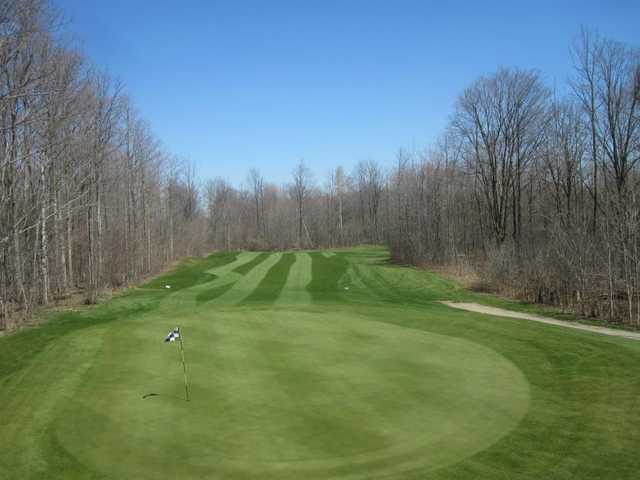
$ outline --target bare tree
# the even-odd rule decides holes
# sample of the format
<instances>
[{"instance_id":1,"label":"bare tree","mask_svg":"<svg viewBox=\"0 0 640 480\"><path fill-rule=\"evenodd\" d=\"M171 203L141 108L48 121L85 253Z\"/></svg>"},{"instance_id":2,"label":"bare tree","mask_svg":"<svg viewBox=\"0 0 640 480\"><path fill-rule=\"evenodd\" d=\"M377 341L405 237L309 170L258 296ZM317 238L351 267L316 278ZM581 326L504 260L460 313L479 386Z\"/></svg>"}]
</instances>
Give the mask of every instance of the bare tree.
<instances>
[{"instance_id":1,"label":"bare tree","mask_svg":"<svg viewBox=\"0 0 640 480\"><path fill-rule=\"evenodd\" d=\"M249 171L248 178L248 182L252 192L255 211L256 226L255 224L256 231L256 235L264 239L266 236L266 229L264 217L264 179L257 168L253 168Z\"/></svg>"},{"instance_id":2,"label":"bare tree","mask_svg":"<svg viewBox=\"0 0 640 480\"><path fill-rule=\"evenodd\" d=\"M507 233L507 222L510 204L512 207L512 234L518 244L521 233L521 213L522 181L527 167L534 158L542 141L540 124L543 120L548 91L542 84L536 72L502 69L494 76L481 78L465 91L459 99L453 126L466 143L468 164L482 185L482 197L490 217L494 238L498 246L505 240Z\"/></svg>"},{"instance_id":3,"label":"bare tree","mask_svg":"<svg viewBox=\"0 0 640 480\"><path fill-rule=\"evenodd\" d=\"M596 87L598 80L597 64L601 54L599 37L583 28L580 34L579 40L572 45L572 53L574 60L574 67L577 73L577 78L572 81L572 87L588 118L590 129L592 172L593 178L591 188L593 199L592 230L595 234L598 214L598 168L599 144L597 120L597 113L599 106L596 94Z\"/></svg>"},{"instance_id":4,"label":"bare tree","mask_svg":"<svg viewBox=\"0 0 640 480\"><path fill-rule=\"evenodd\" d=\"M384 176L378 163L373 160L360 162L356 168L356 172L355 177L357 178L361 212L361 217L367 231L368 241L372 243L380 242L382 235L381 226L379 220L379 213L384 186Z\"/></svg>"},{"instance_id":5,"label":"bare tree","mask_svg":"<svg viewBox=\"0 0 640 480\"><path fill-rule=\"evenodd\" d=\"M303 160L301 160L292 173L293 178L293 182L290 187L290 193L296 205L297 221L297 244L298 248L302 248L304 243L305 233L305 225L304 220L305 206L309 193L312 178L310 170L306 166ZM309 241L308 232L306 236Z\"/></svg>"}]
</instances>

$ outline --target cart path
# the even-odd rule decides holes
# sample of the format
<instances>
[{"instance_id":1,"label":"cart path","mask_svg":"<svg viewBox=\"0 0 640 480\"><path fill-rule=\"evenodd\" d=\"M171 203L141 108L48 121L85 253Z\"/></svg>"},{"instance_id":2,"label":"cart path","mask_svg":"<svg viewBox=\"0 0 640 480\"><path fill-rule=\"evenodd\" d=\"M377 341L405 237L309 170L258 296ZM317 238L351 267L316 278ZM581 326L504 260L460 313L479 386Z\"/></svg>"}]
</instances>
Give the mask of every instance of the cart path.
<instances>
[{"instance_id":1,"label":"cart path","mask_svg":"<svg viewBox=\"0 0 640 480\"><path fill-rule=\"evenodd\" d=\"M529 314L493 307L486 306L476 303L470 303L443 301L442 303L452 308L460 309L494 316L505 317L528 320L569 328L591 332L609 336L620 337L636 341L640 341L640 333L603 327L587 325L560 320Z\"/></svg>"}]
</instances>

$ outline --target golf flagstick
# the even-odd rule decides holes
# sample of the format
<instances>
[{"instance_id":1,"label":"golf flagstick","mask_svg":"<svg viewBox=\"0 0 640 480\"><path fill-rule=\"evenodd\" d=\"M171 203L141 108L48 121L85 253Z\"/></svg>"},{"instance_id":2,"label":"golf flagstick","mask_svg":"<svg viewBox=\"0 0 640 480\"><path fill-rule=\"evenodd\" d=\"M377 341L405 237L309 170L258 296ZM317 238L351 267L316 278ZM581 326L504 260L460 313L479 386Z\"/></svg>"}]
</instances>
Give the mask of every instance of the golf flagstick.
<instances>
[{"instance_id":1,"label":"golf flagstick","mask_svg":"<svg viewBox=\"0 0 640 480\"><path fill-rule=\"evenodd\" d=\"M176 327L169 333L165 339L165 342L172 342L179 341L180 345L180 352L183 369L185 388L186 401L190 401L189 389L184 352L182 334L180 327Z\"/></svg>"},{"instance_id":2,"label":"golf flagstick","mask_svg":"<svg viewBox=\"0 0 640 480\"><path fill-rule=\"evenodd\" d=\"M182 331L180 331L179 339L180 345L180 350L184 376L185 388L186 401L190 401L188 382L186 367L184 352L183 343L182 336L183 338Z\"/></svg>"}]
</instances>

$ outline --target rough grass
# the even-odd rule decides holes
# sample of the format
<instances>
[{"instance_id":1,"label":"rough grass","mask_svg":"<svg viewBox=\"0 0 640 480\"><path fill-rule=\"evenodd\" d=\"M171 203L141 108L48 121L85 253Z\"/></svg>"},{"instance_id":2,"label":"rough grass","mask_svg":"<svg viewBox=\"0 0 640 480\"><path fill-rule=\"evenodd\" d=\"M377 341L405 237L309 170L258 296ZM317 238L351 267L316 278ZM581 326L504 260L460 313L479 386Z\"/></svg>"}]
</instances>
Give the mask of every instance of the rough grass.
<instances>
[{"instance_id":1,"label":"rough grass","mask_svg":"<svg viewBox=\"0 0 640 480\"><path fill-rule=\"evenodd\" d=\"M519 320L494 317L446 308L439 300L477 301L509 308L510 302L466 291L459 284L427 272L390 265L386 250L371 247L327 252L217 254L203 259L193 259L143 288L132 290L98 307L79 312L54 315L46 325L0 339L0 479L170 478L275 479L517 479L635 479L640 468L640 343ZM177 345L163 343L164 336L176 325L182 326L193 401L186 402Z\"/></svg>"}]
</instances>

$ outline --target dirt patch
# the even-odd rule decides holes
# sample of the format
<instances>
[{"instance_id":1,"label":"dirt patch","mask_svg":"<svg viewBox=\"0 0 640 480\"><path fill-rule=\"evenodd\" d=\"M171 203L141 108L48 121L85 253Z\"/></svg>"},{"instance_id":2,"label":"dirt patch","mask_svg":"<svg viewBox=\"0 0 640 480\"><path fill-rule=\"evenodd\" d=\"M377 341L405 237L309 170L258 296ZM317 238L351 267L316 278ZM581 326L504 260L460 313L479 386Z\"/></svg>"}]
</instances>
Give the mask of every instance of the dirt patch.
<instances>
[{"instance_id":1,"label":"dirt patch","mask_svg":"<svg viewBox=\"0 0 640 480\"><path fill-rule=\"evenodd\" d=\"M450 307L494 316L506 317L534 321L559 326L611 336L620 337L636 341L640 341L640 333L595 326L580 324L544 317L537 315L511 311L499 308L486 306L475 303L471 303L451 302L445 301L440 302Z\"/></svg>"}]
</instances>

